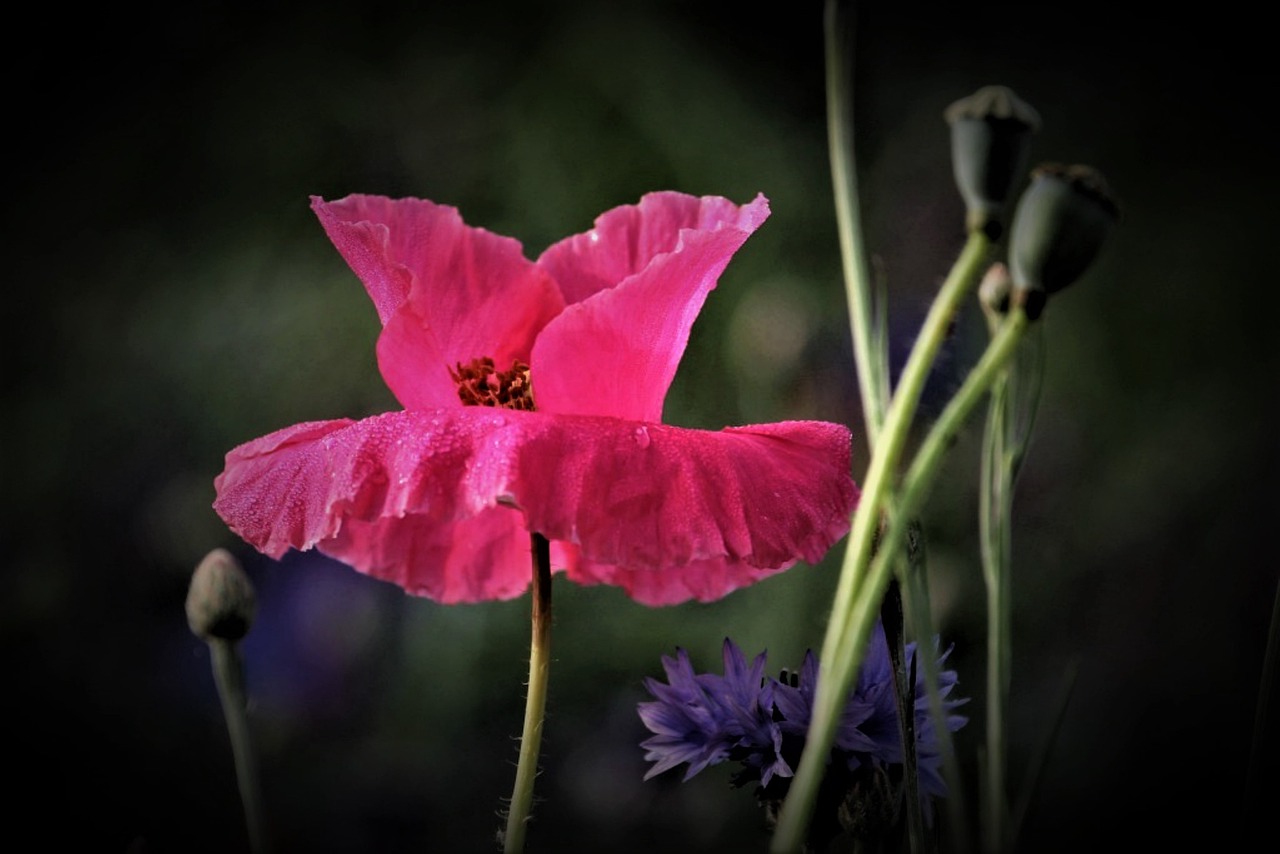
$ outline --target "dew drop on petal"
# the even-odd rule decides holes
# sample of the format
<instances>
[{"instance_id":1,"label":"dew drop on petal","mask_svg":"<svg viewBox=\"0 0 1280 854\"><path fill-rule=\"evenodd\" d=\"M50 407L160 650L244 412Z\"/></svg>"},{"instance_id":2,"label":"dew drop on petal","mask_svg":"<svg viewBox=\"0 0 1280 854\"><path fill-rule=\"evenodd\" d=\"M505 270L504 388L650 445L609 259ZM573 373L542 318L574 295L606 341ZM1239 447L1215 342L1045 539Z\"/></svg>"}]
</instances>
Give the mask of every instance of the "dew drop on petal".
<instances>
[{"instance_id":1,"label":"dew drop on petal","mask_svg":"<svg viewBox=\"0 0 1280 854\"><path fill-rule=\"evenodd\" d=\"M643 425L635 428L633 436L638 446L643 449L648 447L651 440L647 428Z\"/></svg>"}]
</instances>

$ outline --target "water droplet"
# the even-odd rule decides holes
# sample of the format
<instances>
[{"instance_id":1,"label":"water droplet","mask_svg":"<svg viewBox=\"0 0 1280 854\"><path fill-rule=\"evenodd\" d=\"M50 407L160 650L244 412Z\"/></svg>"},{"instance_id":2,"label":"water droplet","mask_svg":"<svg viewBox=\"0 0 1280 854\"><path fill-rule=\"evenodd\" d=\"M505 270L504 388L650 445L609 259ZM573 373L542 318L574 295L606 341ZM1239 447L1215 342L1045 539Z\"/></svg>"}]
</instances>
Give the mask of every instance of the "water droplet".
<instances>
[{"instance_id":1,"label":"water droplet","mask_svg":"<svg viewBox=\"0 0 1280 854\"><path fill-rule=\"evenodd\" d=\"M635 428L634 433L634 438L638 446L643 449L648 447L651 440L647 428L643 425Z\"/></svg>"}]
</instances>

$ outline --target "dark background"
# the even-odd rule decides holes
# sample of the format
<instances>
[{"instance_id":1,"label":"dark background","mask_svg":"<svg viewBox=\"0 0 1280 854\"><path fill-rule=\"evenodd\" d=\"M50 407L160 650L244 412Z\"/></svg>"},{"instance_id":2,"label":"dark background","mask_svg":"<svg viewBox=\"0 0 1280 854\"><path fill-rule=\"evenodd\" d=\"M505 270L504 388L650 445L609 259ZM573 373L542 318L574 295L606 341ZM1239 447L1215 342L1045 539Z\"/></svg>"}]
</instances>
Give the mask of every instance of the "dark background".
<instances>
[{"instance_id":1,"label":"dark background","mask_svg":"<svg viewBox=\"0 0 1280 854\"><path fill-rule=\"evenodd\" d=\"M443 608L310 554L270 563L232 537L209 507L226 450L294 421L375 413L396 406L375 370L376 313L308 209L308 195L411 194L458 206L469 223L521 238L529 255L654 189L772 200L772 216L732 262L697 323L664 418L696 428L813 416L854 427L856 478L866 467L841 281L825 139L821 4L651 3L636 7L564 1L522 4L187 5L32 9L8 30L3 368L3 573L0 590L10 834L75 851L234 852L248 848L207 649L188 631L182 607L191 570L211 547L228 546L258 585L259 617L244 645L269 823L279 851L490 851L513 780L528 648L527 600ZM1016 500L1012 777L1018 781L1049 726L1067 668L1079 673L1022 837L1031 852L1228 839L1239 829L1263 656L1277 584L1274 293L1274 96L1259 23L1202 9L1193 18L1143 17L1100 2L1057 6L861 4L856 112L866 235L888 284L895 357L900 358L963 239L963 210L951 180L945 106L986 83L1008 84L1042 113L1032 158L1093 164L1121 196L1125 219L1096 265L1043 318L1049 366L1035 439ZM678 645L715 671L724 635L781 669L820 643L843 544L819 567L802 567L713 604L647 610L615 590L558 584L548 722L528 851L764 851L768 840L749 792L730 789L726 764L681 785L675 774L642 783L642 683ZM975 536L976 428L957 444L927 512L936 620L973 718L956 742L970 776L983 738L983 608ZM986 332L970 306L932 382L927 416L980 350ZM1256 754L1274 804L1275 728Z\"/></svg>"}]
</instances>

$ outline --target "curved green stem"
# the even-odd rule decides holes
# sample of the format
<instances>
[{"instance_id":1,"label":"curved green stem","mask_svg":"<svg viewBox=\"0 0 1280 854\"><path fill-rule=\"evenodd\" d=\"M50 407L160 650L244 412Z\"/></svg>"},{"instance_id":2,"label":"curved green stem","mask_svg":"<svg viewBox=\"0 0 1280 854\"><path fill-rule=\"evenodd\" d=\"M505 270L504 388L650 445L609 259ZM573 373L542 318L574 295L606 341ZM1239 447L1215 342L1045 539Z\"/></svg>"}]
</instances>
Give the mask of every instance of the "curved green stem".
<instances>
[{"instance_id":1,"label":"curved green stem","mask_svg":"<svg viewBox=\"0 0 1280 854\"><path fill-rule=\"evenodd\" d=\"M1025 313L1020 308L1014 308L969 374L921 443L903 480L897 505L893 508L892 521L876 563L887 563L880 557L891 550L885 547L891 543L900 543L909 518L918 513L932 486L939 466L947 451L951 447L975 406L992 387L1016 353L1018 346L1030 323ZM877 575L875 567L868 574L868 579Z\"/></svg>"},{"instance_id":2,"label":"curved green stem","mask_svg":"<svg viewBox=\"0 0 1280 854\"><path fill-rule=\"evenodd\" d=\"M923 817L919 795L918 759L916 748L915 705L916 670L920 658L919 651L908 661L905 654L905 626L902 585L891 579L881 603L881 618L894 678L893 691L897 717L899 739L902 746L903 786L909 854L922 854L925 839Z\"/></svg>"},{"instance_id":3,"label":"curved green stem","mask_svg":"<svg viewBox=\"0 0 1280 854\"><path fill-rule=\"evenodd\" d=\"M872 627L875 611L892 574L893 556L902 545L910 520L921 510L933 484L939 465L978 402L999 378L1014 355L1029 322L1021 309L1015 309L923 441L903 481L898 502L894 508L877 554L869 567L866 580L855 603L847 644L864 645Z\"/></svg>"},{"instance_id":4,"label":"curved green stem","mask_svg":"<svg viewBox=\"0 0 1280 854\"><path fill-rule=\"evenodd\" d=\"M515 782L503 838L505 854L516 854L523 851L526 831L533 801L533 792L545 715L545 707L550 665L551 609L551 581L549 541L537 533L531 535L533 561L532 628L529 681L527 686L526 707Z\"/></svg>"},{"instance_id":5,"label":"curved green stem","mask_svg":"<svg viewBox=\"0 0 1280 854\"><path fill-rule=\"evenodd\" d=\"M1011 680L1011 574L1010 570L1013 464L1010 455L1012 411L1011 367L1001 372L995 380L989 402L980 478L980 525L981 555L987 602L987 669L986 760L983 776L983 850L993 852L1004 851L1008 841L1007 758L1004 716Z\"/></svg>"},{"instance_id":6,"label":"curved green stem","mask_svg":"<svg viewBox=\"0 0 1280 854\"><path fill-rule=\"evenodd\" d=\"M891 494L892 478L904 446L926 378L960 304L976 283L991 243L981 232L971 232L960 256L935 298L907 361L887 413L883 431L872 456L857 509L855 513L824 642L808 738L796 773L780 814L772 850L776 852L798 851L802 845L845 696L861 661L870 627L869 621L850 632L850 623L866 617L854 617L856 598L862 589L875 533ZM882 545L878 556L892 558L896 548ZM883 595L883 582L875 593Z\"/></svg>"},{"instance_id":7,"label":"curved green stem","mask_svg":"<svg viewBox=\"0 0 1280 854\"><path fill-rule=\"evenodd\" d=\"M961 854L965 854L969 849L966 816L959 769L952 734L946 723L946 716L939 690L939 669L936 655L919 655L926 685L929 711L938 741L943 763L943 775L949 788L946 804L949 818L950 844L946 850ZM924 538L918 522L912 521L908 527L905 567L900 566L898 572L903 578L904 603L918 641L918 649L934 637L928 587Z\"/></svg>"},{"instance_id":8,"label":"curved green stem","mask_svg":"<svg viewBox=\"0 0 1280 854\"><path fill-rule=\"evenodd\" d=\"M247 700L239 648L235 641L215 637L207 640L212 654L216 683L231 742L239 787L245 815L251 851L255 854L265 854L269 849L262 808L262 799L257 772L257 767L247 717Z\"/></svg>"},{"instance_id":9,"label":"curved green stem","mask_svg":"<svg viewBox=\"0 0 1280 854\"><path fill-rule=\"evenodd\" d=\"M839 239L856 367L869 448L874 449L883 423L889 398L889 386L883 324L875 321L861 227L853 128L853 3L827 0L825 10L826 99L828 139Z\"/></svg>"},{"instance_id":10,"label":"curved green stem","mask_svg":"<svg viewBox=\"0 0 1280 854\"><path fill-rule=\"evenodd\" d=\"M898 503L894 508L878 551L868 570L866 582L861 589L850 620L849 636L846 641L850 645L864 646L871 630L878 604L892 575L893 557L903 543L909 522L921 509L934 482L939 465L976 405L1003 373L1016 351L1029 322L1021 309L1015 309L933 427L920 447L903 481Z\"/></svg>"}]
</instances>

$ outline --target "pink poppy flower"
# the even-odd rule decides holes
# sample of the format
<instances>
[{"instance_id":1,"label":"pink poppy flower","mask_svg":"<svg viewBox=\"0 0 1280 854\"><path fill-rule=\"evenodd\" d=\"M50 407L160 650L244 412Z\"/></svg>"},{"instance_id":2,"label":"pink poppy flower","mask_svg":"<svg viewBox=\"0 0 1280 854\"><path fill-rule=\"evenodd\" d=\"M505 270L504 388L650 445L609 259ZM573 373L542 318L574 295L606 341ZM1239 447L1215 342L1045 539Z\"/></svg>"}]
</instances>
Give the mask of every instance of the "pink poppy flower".
<instances>
[{"instance_id":1,"label":"pink poppy flower","mask_svg":"<svg viewBox=\"0 0 1280 854\"><path fill-rule=\"evenodd\" d=\"M846 532L859 493L850 475L851 433L840 424L798 421L706 431L661 424L663 402L699 310L731 257L770 212L763 195L743 207L721 198L661 192L604 213L590 231L560 241L530 262L518 241L465 224L456 209L423 200L354 195L331 203L314 196L311 203L327 234L366 288L384 327L376 347L380 372L404 409L357 420L341 419L296 424L234 448L216 481L215 509L232 530L269 557L314 548L411 593L449 604L519 596L531 584L530 531L551 540L553 567L578 584L615 584L648 606L716 599L804 560L814 563Z\"/></svg>"}]
</instances>

